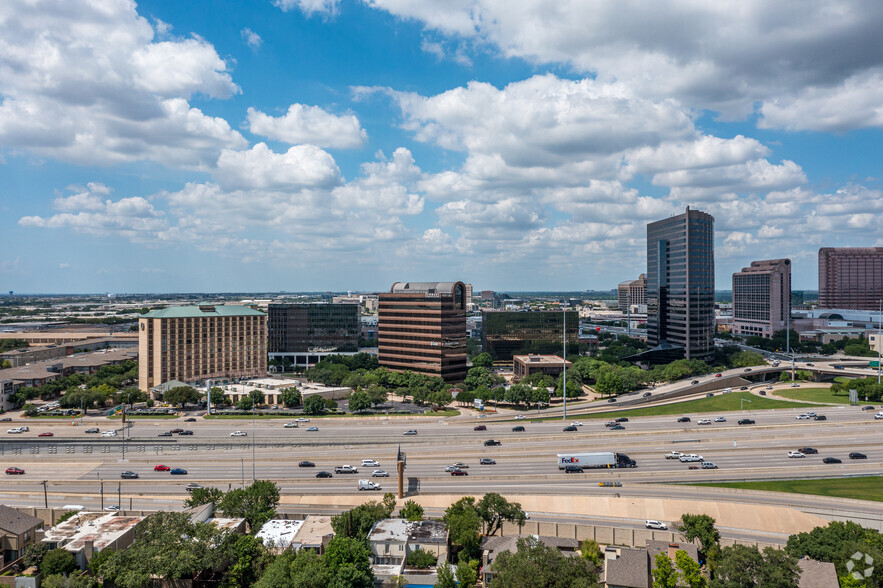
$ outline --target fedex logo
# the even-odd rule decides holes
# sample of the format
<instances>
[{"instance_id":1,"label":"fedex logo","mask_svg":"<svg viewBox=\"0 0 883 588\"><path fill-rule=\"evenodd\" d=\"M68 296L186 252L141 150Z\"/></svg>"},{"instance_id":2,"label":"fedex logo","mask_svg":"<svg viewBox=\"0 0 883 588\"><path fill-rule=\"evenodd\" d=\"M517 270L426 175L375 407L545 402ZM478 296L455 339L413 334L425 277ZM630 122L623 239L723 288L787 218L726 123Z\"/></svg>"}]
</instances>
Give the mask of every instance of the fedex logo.
<instances>
[{"instance_id":1,"label":"fedex logo","mask_svg":"<svg viewBox=\"0 0 883 588\"><path fill-rule=\"evenodd\" d=\"M575 457L566 457L561 459L562 463L571 464L575 464L579 463L579 459Z\"/></svg>"}]
</instances>

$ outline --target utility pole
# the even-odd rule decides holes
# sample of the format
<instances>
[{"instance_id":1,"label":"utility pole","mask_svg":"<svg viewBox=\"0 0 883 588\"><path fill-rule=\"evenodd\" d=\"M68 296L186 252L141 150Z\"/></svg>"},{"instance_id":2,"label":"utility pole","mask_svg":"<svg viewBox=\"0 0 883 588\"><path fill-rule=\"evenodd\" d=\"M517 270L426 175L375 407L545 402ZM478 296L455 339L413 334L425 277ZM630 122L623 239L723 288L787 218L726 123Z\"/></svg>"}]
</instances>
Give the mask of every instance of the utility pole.
<instances>
[{"instance_id":1,"label":"utility pole","mask_svg":"<svg viewBox=\"0 0 883 588\"><path fill-rule=\"evenodd\" d=\"M567 385L566 372L566 308L562 308L563 314L563 420L567 420L566 407L566 400L567 392L566 385Z\"/></svg>"},{"instance_id":2,"label":"utility pole","mask_svg":"<svg viewBox=\"0 0 883 588\"><path fill-rule=\"evenodd\" d=\"M118 482L118 509L122 509L121 494L121 482Z\"/></svg>"},{"instance_id":3,"label":"utility pole","mask_svg":"<svg viewBox=\"0 0 883 588\"><path fill-rule=\"evenodd\" d=\"M41 482L44 490L44 508L48 508L48 500L47 485L47 481L45 480Z\"/></svg>"},{"instance_id":4,"label":"utility pole","mask_svg":"<svg viewBox=\"0 0 883 588\"><path fill-rule=\"evenodd\" d=\"M255 468L255 438L256 434L255 421L255 402L253 402L253 423L252 446L252 464L253 468L252 477L254 483L256 481Z\"/></svg>"},{"instance_id":5,"label":"utility pole","mask_svg":"<svg viewBox=\"0 0 883 588\"><path fill-rule=\"evenodd\" d=\"M628 337L631 337L631 321L630 317L631 315L630 292L630 286L627 292L627 333Z\"/></svg>"},{"instance_id":6,"label":"utility pole","mask_svg":"<svg viewBox=\"0 0 883 588\"><path fill-rule=\"evenodd\" d=\"M101 508L102 512L104 509L104 502L103 485L103 481L100 481L100 492Z\"/></svg>"}]
</instances>

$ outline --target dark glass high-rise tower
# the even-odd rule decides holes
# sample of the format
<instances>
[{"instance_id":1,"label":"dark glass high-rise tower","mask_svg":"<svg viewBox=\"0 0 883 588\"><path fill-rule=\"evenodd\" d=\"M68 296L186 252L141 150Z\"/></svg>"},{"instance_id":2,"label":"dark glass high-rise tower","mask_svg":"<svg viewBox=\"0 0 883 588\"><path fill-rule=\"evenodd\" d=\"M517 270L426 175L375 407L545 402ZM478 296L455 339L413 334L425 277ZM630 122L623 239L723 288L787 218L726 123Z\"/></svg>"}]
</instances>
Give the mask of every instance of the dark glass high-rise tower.
<instances>
[{"instance_id":1,"label":"dark glass high-rise tower","mask_svg":"<svg viewBox=\"0 0 883 588\"><path fill-rule=\"evenodd\" d=\"M698 359L708 362L713 361L715 324L714 311L714 219L710 214L688 208L685 213L648 224L647 229L647 268L646 279L648 314L647 327L648 343L653 347L664 343L683 349L683 356L688 359Z\"/></svg>"}]
</instances>

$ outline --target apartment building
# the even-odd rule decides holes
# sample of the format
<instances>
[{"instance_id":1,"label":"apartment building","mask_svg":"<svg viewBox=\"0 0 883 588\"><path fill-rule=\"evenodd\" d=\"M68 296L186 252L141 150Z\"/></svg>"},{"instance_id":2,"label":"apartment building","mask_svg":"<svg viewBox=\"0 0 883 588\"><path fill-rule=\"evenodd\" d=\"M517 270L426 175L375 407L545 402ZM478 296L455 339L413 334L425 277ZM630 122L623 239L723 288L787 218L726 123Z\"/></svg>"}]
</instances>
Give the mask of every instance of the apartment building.
<instances>
[{"instance_id":1,"label":"apartment building","mask_svg":"<svg viewBox=\"0 0 883 588\"><path fill-rule=\"evenodd\" d=\"M733 300L733 333L737 335L771 338L774 333L786 328L791 306L791 259L776 259L774 260L754 261L749 266L734 274L732 278Z\"/></svg>"}]
</instances>

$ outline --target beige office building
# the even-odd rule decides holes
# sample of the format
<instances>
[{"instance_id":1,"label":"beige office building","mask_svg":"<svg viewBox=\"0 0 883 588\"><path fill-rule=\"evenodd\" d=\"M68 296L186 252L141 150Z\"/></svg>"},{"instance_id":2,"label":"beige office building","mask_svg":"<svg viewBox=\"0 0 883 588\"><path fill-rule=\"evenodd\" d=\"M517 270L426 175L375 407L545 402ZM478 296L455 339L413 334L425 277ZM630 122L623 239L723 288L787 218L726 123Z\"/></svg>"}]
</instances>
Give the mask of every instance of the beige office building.
<instances>
[{"instance_id":1,"label":"beige office building","mask_svg":"<svg viewBox=\"0 0 883 588\"><path fill-rule=\"evenodd\" d=\"M175 307L152 311L139 318L139 388L145 392L172 379L201 386L208 379L227 379L260 376L267 374L267 315L249 307L205 304L195 306Z\"/></svg>"},{"instance_id":2,"label":"beige office building","mask_svg":"<svg viewBox=\"0 0 883 588\"><path fill-rule=\"evenodd\" d=\"M753 261L750 266L733 275L733 333L742 336L759 336L770 339L775 332L785 329L791 306L791 259Z\"/></svg>"},{"instance_id":3,"label":"beige office building","mask_svg":"<svg viewBox=\"0 0 883 588\"><path fill-rule=\"evenodd\" d=\"M618 307L625 312L630 306L637 305L646 305L646 295L647 291L645 274L640 274L639 279L625 281L618 284Z\"/></svg>"}]
</instances>

